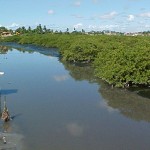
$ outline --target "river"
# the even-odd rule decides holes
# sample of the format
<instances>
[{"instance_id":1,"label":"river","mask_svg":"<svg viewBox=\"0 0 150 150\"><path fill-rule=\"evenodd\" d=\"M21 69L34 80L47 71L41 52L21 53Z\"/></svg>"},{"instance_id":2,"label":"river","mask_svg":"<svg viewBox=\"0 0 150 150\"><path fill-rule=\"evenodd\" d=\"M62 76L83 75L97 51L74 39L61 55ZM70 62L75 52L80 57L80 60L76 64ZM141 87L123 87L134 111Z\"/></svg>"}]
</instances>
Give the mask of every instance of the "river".
<instances>
[{"instance_id":1,"label":"river","mask_svg":"<svg viewBox=\"0 0 150 150\"><path fill-rule=\"evenodd\" d=\"M0 139L0 149L7 149L7 147L16 147L17 150L146 150L150 149L150 96L149 98L150 89L135 89L128 90L124 89L112 88L102 81L94 77L93 70L90 66L79 66L61 61L57 49L45 49L41 47L13 45L12 43L11 47L0 46L2 51L0 55L0 71L4 71L4 75L0 75L1 104L6 97L6 104L13 119L7 123L0 122L0 130L1 134L5 134L8 143L4 145Z\"/></svg>"}]
</instances>

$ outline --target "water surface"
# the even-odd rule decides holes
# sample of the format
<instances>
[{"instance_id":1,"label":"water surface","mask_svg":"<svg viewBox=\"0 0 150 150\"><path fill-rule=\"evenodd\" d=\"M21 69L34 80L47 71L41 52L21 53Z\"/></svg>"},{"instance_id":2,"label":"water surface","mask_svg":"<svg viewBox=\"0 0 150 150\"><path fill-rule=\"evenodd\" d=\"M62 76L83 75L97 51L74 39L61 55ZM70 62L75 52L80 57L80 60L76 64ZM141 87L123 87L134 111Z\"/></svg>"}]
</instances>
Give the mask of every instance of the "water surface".
<instances>
[{"instance_id":1,"label":"water surface","mask_svg":"<svg viewBox=\"0 0 150 150\"><path fill-rule=\"evenodd\" d=\"M1 98L2 104L5 96L6 98L8 107L13 119L9 124L10 125L1 123L1 131L2 133L5 129L7 134L15 135L9 140L16 139L12 143L20 144L21 149L26 150L105 150L146 150L150 148L150 100L148 96L143 97L137 94L139 92L123 90L123 89L110 88L107 84L98 79L94 78L92 68L88 66L77 66L59 60L58 55L54 55L46 50L46 53L43 53L43 48L38 47L37 52L35 47L20 47L10 48L10 47L0 55L0 71L5 71L4 75L0 77ZM1 148L4 143L0 143Z\"/></svg>"}]
</instances>

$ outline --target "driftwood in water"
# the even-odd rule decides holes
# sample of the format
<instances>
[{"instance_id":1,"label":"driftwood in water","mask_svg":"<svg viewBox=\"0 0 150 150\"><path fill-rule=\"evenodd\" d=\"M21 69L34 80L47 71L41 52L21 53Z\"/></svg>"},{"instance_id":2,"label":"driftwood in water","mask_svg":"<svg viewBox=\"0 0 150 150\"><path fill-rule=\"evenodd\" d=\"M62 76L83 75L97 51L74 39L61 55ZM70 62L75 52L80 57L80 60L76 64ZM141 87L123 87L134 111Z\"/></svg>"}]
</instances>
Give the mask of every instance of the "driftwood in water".
<instances>
[{"instance_id":1,"label":"driftwood in water","mask_svg":"<svg viewBox=\"0 0 150 150\"><path fill-rule=\"evenodd\" d=\"M4 101L4 108L2 112L1 119L5 121L6 122L10 120L10 117L8 109L6 105L6 101Z\"/></svg>"}]
</instances>

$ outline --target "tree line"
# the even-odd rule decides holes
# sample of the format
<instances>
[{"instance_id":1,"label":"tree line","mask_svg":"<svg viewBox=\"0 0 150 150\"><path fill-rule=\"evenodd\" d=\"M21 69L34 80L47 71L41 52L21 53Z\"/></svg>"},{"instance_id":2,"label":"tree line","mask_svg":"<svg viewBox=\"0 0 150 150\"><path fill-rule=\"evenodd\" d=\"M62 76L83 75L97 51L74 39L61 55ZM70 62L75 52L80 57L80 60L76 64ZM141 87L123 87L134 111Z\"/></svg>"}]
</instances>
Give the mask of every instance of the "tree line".
<instances>
[{"instance_id":1,"label":"tree line","mask_svg":"<svg viewBox=\"0 0 150 150\"><path fill-rule=\"evenodd\" d=\"M19 33L20 34L32 34L30 33L34 34L32 33L41 34L50 33L54 34L52 33L59 34L87 34L85 33L94 34L102 34L111 32L109 30L105 31L94 31L94 30L87 32L83 29L80 30L82 31L79 31L74 27L72 31L68 28L67 27L65 31L58 30L54 30L46 27L46 25L43 26L40 24L38 25L34 28L30 27L32 26L26 27L24 26L16 28L17 29L7 29L7 28L2 26L1 28L0 26L0 33L5 32L9 32L13 34ZM122 34L124 33L119 32L111 31L113 33Z\"/></svg>"},{"instance_id":2,"label":"tree line","mask_svg":"<svg viewBox=\"0 0 150 150\"><path fill-rule=\"evenodd\" d=\"M79 31L75 28L73 28L73 31L70 31L69 28L65 28L67 29L65 31L57 30L50 29L46 27L46 25L43 26L40 24L38 25L34 28L30 27L32 26L26 27L24 26L16 28L17 29L7 29L6 27L2 26L0 28L0 35L3 32L9 32L13 35L17 33L18 34L32 34L30 33L34 34L32 33L41 34L50 33L55 34L53 33L58 34L89 34L98 35L96 34L100 35L107 34L120 35L124 35L124 33L123 32L109 31L111 30L96 31L92 30L87 32L83 29L80 30L82 31ZM139 34L146 35L144 36L150 35L150 31L142 31L144 32L139 32Z\"/></svg>"}]
</instances>

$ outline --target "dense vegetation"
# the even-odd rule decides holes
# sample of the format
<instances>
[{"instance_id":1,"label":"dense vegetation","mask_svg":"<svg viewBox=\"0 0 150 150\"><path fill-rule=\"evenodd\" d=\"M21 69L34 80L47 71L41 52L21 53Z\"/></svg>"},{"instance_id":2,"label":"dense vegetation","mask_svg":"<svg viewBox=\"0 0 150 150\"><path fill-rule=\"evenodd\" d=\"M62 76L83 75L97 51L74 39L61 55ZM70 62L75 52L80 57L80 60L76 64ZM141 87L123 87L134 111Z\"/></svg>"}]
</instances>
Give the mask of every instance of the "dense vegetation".
<instances>
[{"instance_id":1,"label":"dense vegetation","mask_svg":"<svg viewBox=\"0 0 150 150\"><path fill-rule=\"evenodd\" d=\"M82 63L91 63L95 69L95 75L100 78L115 86L120 87L135 85L141 85L150 86L150 37L146 36L138 36L134 37L128 36L118 36L96 35L88 35L81 33L79 34L75 33L69 34L68 32L64 33L49 33L51 32L43 34L43 33L36 34L38 33L29 33L17 35L6 38L0 41L7 42L16 42L22 44L33 44L46 47L56 47L60 49L60 53L63 61L67 61L75 63L79 62Z\"/></svg>"}]
</instances>

